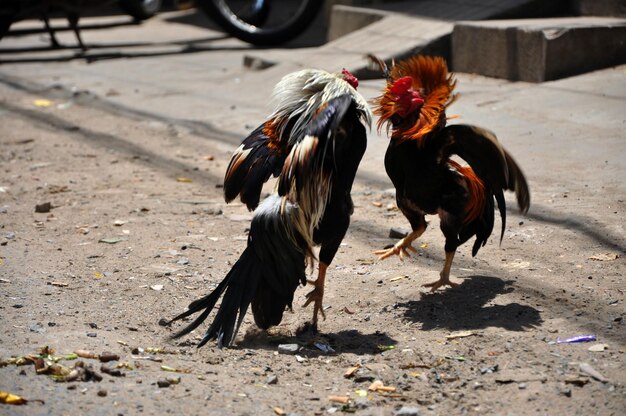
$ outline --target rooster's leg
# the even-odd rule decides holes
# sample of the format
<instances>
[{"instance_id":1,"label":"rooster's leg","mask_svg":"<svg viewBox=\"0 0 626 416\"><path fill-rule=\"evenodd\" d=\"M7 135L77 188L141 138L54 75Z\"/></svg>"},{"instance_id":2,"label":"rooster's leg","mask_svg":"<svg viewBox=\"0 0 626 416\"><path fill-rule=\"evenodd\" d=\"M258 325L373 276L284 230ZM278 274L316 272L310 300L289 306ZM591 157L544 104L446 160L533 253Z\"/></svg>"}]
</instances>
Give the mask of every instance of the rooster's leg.
<instances>
[{"instance_id":1,"label":"rooster's leg","mask_svg":"<svg viewBox=\"0 0 626 416\"><path fill-rule=\"evenodd\" d=\"M445 261L443 269L440 273L440 279L437 281L422 285L425 287L430 287L432 292L436 290L442 286L446 286L457 287L459 283L454 283L449 280L451 267L455 253L455 251L447 252L446 253Z\"/></svg>"},{"instance_id":2,"label":"rooster's leg","mask_svg":"<svg viewBox=\"0 0 626 416\"><path fill-rule=\"evenodd\" d=\"M400 259L403 260L405 256L410 257L409 250L415 253L418 251L410 244L422 235L426 229L426 222L422 222L419 227L415 229L408 235L399 241L392 247L388 249L379 250L372 253L379 256L379 260L383 260L394 255L399 255Z\"/></svg>"},{"instance_id":3,"label":"rooster's leg","mask_svg":"<svg viewBox=\"0 0 626 416\"><path fill-rule=\"evenodd\" d=\"M313 281L309 279L308 283L313 285L316 287L306 295L306 301L303 307L307 307L311 303L313 302L314 306L312 322L313 327L317 327L318 317L318 313L321 313L322 317L326 319L322 304L324 292L324 287L326 272L329 265L320 261L319 266L319 271L317 280Z\"/></svg>"}]
</instances>

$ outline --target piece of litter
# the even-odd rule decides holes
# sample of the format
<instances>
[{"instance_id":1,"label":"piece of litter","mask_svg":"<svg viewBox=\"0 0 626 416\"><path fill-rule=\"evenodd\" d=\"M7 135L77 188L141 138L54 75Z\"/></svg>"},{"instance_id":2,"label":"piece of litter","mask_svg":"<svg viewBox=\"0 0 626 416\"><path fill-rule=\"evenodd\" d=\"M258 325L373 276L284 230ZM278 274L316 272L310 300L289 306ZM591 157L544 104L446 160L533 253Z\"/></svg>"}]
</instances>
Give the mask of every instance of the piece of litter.
<instances>
[{"instance_id":1,"label":"piece of litter","mask_svg":"<svg viewBox=\"0 0 626 416\"><path fill-rule=\"evenodd\" d=\"M405 278L409 278L408 277L407 275L400 275L402 276L397 276L390 279L388 280L391 282L397 281Z\"/></svg>"},{"instance_id":2,"label":"piece of litter","mask_svg":"<svg viewBox=\"0 0 626 416\"><path fill-rule=\"evenodd\" d=\"M45 108L50 107L54 104L53 101L46 99L35 99L33 102L33 103L36 107Z\"/></svg>"},{"instance_id":3,"label":"piece of litter","mask_svg":"<svg viewBox=\"0 0 626 416\"><path fill-rule=\"evenodd\" d=\"M332 396L328 396L328 400L335 403L348 404L349 402L349 397L345 396L330 395Z\"/></svg>"},{"instance_id":4,"label":"piece of litter","mask_svg":"<svg viewBox=\"0 0 626 416\"><path fill-rule=\"evenodd\" d=\"M477 335L475 332L471 331L460 331L462 332L457 332L450 334L446 336L446 339L452 339L468 337L470 336Z\"/></svg>"},{"instance_id":5,"label":"piece of litter","mask_svg":"<svg viewBox=\"0 0 626 416\"><path fill-rule=\"evenodd\" d=\"M382 352L391 350L395 349L395 345L378 345L377 347L378 351Z\"/></svg>"},{"instance_id":6,"label":"piece of litter","mask_svg":"<svg viewBox=\"0 0 626 416\"><path fill-rule=\"evenodd\" d=\"M594 255L593 255L589 257L590 260L599 261L610 261L615 260L620 257L619 256L618 254L614 253L602 253Z\"/></svg>"},{"instance_id":7,"label":"piece of litter","mask_svg":"<svg viewBox=\"0 0 626 416\"><path fill-rule=\"evenodd\" d=\"M365 397L367 396L367 392L366 390L358 389L360 390L355 390L355 394L356 394L361 397Z\"/></svg>"},{"instance_id":8,"label":"piece of litter","mask_svg":"<svg viewBox=\"0 0 626 416\"><path fill-rule=\"evenodd\" d=\"M356 365L356 366L348 368L344 373L344 377L346 378L350 378L353 377L357 370L362 367L360 365Z\"/></svg>"},{"instance_id":9,"label":"piece of litter","mask_svg":"<svg viewBox=\"0 0 626 416\"><path fill-rule=\"evenodd\" d=\"M595 352L601 352L605 351L608 347L608 345L604 344L597 344L590 346L588 349L588 351Z\"/></svg>"},{"instance_id":10,"label":"piece of litter","mask_svg":"<svg viewBox=\"0 0 626 416\"><path fill-rule=\"evenodd\" d=\"M122 238L113 237L111 238L103 238L98 241L99 243L114 244L124 241L126 240Z\"/></svg>"},{"instance_id":11,"label":"piece of litter","mask_svg":"<svg viewBox=\"0 0 626 416\"><path fill-rule=\"evenodd\" d=\"M176 181L180 183L191 183L192 181L192 179L185 177L180 177L176 178Z\"/></svg>"},{"instance_id":12,"label":"piece of litter","mask_svg":"<svg viewBox=\"0 0 626 416\"><path fill-rule=\"evenodd\" d=\"M580 371L587 374L595 379L604 383L608 382L609 380L592 367L592 366L587 363L580 363L579 366Z\"/></svg>"},{"instance_id":13,"label":"piece of litter","mask_svg":"<svg viewBox=\"0 0 626 416\"><path fill-rule=\"evenodd\" d=\"M585 342L596 341L596 338L597 339L595 335L583 335L579 336L576 336L565 339L563 339L557 338L556 342L557 344L566 343L574 343Z\"/></svg>"},{"instance_id":14,"label":"piece of litter","mask_svg":"<svg viewBox=\"0 0 626 416\"><path fill-rule=\"evenodd\" d=\"M334 353L335 351L333 348L326 344L319 342L314 342L314 346L318 348L321 351L327 354L330 353Z\"/></svg>"},{"instance_id":15,"label":"piece of litter","mask_svg":"<svg viewBox=\"0 0 626 416\"><path fill-rule=\"evenodd\" d=\"M375 380L368 388L368 390L372 391L383 392L395 392L397 388L390 386L385 386L383 382L380 380Z\"/></svg>"},{"instance_id":16,"label":"piece of litter","mask_svg":"<svg viewBox=\"0 0 626 416\"><path fill-rule=\"evenodd\" d=\"M163 289L164 285L158 284L160 285L154 285L150 286L151 289L157 291L161 291Z\"/></svg>"}]
</instances>

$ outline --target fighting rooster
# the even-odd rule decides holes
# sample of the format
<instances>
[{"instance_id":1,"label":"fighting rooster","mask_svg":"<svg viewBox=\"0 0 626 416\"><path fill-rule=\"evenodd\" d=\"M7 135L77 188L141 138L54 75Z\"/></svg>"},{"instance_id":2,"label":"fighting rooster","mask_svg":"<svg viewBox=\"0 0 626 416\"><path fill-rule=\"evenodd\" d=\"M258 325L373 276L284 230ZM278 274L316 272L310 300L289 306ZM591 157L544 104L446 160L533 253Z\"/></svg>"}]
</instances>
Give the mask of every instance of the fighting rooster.
<instances>
[{"instance_id":1,"label":"fighting rooster","mask_svg":"<svg viewBox=\"0 0 626 416\"><path fill-rule=\"evenodd\" d=\"M515 191L520 212L526 213L530 203L529 189L522 171L510 155L501 145L493 133L475 126L458 124L446 126L447 119L445 111L456 97L453 93L456 81L442 58L436 57L416 56L395 64L389 71L383 61L371 56L381 67L387 79L387 85L382 96L376 99L375 114L379 115L378 128L386 127L391 136L385 158L385 169L395 187L397 205L411 225L413 231L391 248L374 252L381 260L397 254L402 258L417 250L410 244L425 232L427 225L424 215L439 215L440 227L445 237L445 261L439 280L425 285L433 291L445 285L454 287L458 285L450 281L450 270L457 248L471 238L476 237L472 250L473 257L485 245L494 227L494 198L502 220L500 242L503 237L506 224L506 208L503 190ZM466 161L469 166L463 166L453 159L453 154Z\"/></svg>"},{"instance_id":2,"label":"fighting rooster","mask_svg":"<svg viewBox=\"0 0 626 416\"><path fill-rule=\"evenodd\" d=\"M307 283L305 269L315 259L314 247L319 245L319 272L304 306L314 305L312 324L316 327L319 314L324 315L322 302L326 272L337 251L348 228L353 206L350 194L358 166L366 148L366 130L364 124L370 125L372 117L366 101L355 91L359 81L345 69L340 75L318 70L303 70L285 76L274 89L275 109L266 122L251 133L233 154L223 182L225 198L228 203L238 196L250 210L255 209L246 248L229 273L212 293L191 303L188 310L174 318L170 323L201 311L197 318L173 337L180 337L195 329L206 319L223 293L222 302L213 321L199 345L216 338L219 347L231 345L250 304L256 325L263 329L279 324L286 308L291 309L294 293L298 285ZM262 186L272 176L278 177L277 191L259 204Z\"/></svg>"}]
</instances>

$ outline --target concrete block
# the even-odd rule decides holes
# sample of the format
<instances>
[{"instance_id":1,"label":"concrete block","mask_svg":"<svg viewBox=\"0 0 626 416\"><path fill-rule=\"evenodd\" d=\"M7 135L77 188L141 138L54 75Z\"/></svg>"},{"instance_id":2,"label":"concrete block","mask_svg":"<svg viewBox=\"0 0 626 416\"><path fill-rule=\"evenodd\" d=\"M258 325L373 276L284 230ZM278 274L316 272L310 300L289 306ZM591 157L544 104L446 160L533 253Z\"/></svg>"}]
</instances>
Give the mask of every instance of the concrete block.
<instances>
[{"instance_id":1,"label":"concrete block","mask_svg":"<svg viewBox=\"0 0 626 416\"><path fill-rule=\"evenodd\" d=\"M516 81L539 82L557 79L619 64L626 63L626 19L594 17L500 20L473 22L461 22L455 25L452 38L452 65L455 71L473 73Z\"/></svg>"},{"instance_id":2,"label":"concrete block","mask_svg":"<svg viewBox=\"0 0 626 416\"><path fill-rule=\"evenodd\" d=\"M573 0L573 6L576 13L585 16L601 16L622 17L626 17L626 0Z\"/></svg>"},{"instance_id":3,"label":"concrete block","mask_svg":"<svg viewBox=\"0 0 626 416\"><path fill-rule=\"evenodd\" d=\"M336 5L332 7L327 37L328 41L332 41L375 22L380 20L388 14L377 10L341 5Z\"/></svg>"}]
</instances>

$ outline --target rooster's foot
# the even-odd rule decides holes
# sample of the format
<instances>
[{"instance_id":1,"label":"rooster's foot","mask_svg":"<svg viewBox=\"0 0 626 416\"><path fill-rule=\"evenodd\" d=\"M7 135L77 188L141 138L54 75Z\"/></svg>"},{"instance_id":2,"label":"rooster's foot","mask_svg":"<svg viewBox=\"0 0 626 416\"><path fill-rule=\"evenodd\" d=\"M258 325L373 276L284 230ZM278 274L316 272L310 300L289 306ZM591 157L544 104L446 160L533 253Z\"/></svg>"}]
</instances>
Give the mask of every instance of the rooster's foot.
<instances>
[{"instance_id":1,"label":"rooster's foot","mask_svg":"<svg viewBox=\"0 0 626 416\"><path fill-rule=\"evenodd\" d=\"M323 281L320 285L319 279L314 281L310 280L307 280L308 283L313 285L316 287L306 295L306 301L302 307L306 307L313 302L314 308L313 313L313 317L311 323L313 327L317 328L318 314L321 314L324 321L326 318L323 307L324 286Z\"/></svg>"},{"instance_id":2,"label":"rooster's foot","mask_svg":"<svg viewBox=\"0 0 626 416\"><path fill-rule=\"evenodd\" d=\"M410 252L417 253L417 251L411 244L412 240L408 240L405 237L401 240L392 247L388 249L379 250L372 253L379 256L379 260L383 260L394 255L398 255L402 261L406 257L411 257Z\"/></svg>"},{"instance_id":3,"label":"rooster's foot","mask_svg":"<svg viewBox=\"0 0 626 416\"><path fill-rule=\"evenodd\" d=\"M430 287L432 292L436 291L436 290L442 286L449 286L453 288L457 287L460 285L458 283L454 283L449 280L449 276L441 274L440 279L434 282L425 284L424 283L423 287Z\"/></svg>"}]
</instances>

